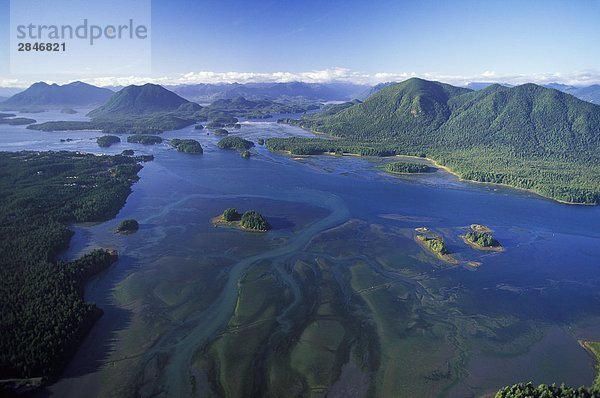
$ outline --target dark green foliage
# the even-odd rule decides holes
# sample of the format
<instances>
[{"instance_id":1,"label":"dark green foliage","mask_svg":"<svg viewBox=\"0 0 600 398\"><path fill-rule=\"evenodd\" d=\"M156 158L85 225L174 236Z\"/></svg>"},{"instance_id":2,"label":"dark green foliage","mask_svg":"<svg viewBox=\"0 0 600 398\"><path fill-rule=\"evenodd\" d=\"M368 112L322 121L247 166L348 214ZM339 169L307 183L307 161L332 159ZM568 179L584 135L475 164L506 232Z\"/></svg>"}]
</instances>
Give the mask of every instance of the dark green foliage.
<instances>
[{"instance_id":1,"label":"dark green foliage","mask_svg":"<svg viewBox=\"0 0 600 398\"><path fill-rule=\"evenodd\" d=\"M134 150L128 149L124 150L123 150L121 154L125 156L133 156L134 154Z\"/></svg>"},{"instance_id":2,"label":"dark green foliage","mask_svg":"<svg viewBox=\"0 0 600 398\"><path fill-rule=\"evenodd\" d=\"M585 387L572 388L562 384L559 387L554 384L550 385L541 384L536 387L530 381L529 383L521 383L502 388L496 393L495 398L596 398L600 397L600 391L599 391Z\"/></svg>"},{"instance_id":3,"label":"dark green foliage","mask_svg":"<svg viewBox=\"0 0 600 398\"><path fill-rule=\"evenodd\" d=\"M499 243L490 233L472 231L465 235L465 239L477 245L484 247L496 247L501 245Z\"/></svg>"},{"instance_id":4,"label":"dark green foliage","mask_svg":"<svg viewBox=\"0 0 600 398\"><path fill-rule=\"evenodd\" d=\"M227 208L223 213L223 219L226 221L237 221L241 219L241 215L239 214L235 208Z\"/></svg>"},{"instance_id":5,"label":"dark green foliage","mask_svg":"<svg viewBox=\"0 0 600 398\"><path fill-rule=\"evenodd\" d=\"M121 222L116 229L117 234L118 233L132 233L136 232L139 228L139 226L138 222L134 219L126 219Z\"/></svg>"},{"instance_id":6,"label":"dark green foliage","mask_svg":"<svg viewBox=\"0 0 600 398\"><path fill-rule=\"evenodd\" d=\"M97 143L99 147L109 147L113 144L115 144L121 142L121 140L119 137L111 135L106 135L97 138Z\"/></svg>"},{"instance_id":7,"label":"dark green foliage","mask_svg":"<svg viewBox=\"0 0 600 398\"><path fill-rule=\"evenodd\" d=\"M163 139L160 137L155 135L151 135L135 134L136 135L131 135L127 137L127 142L132 143L138 143L146 145L150 145L162 143Z\"/></svg>"},{"instance_id":8,"label":"dark green foliage","mask_svg":"<svg viewBox=\"0 0 600 398\"><path fill-rule=\"evenodd\" d=\"M600 203L600 106L585 102L558 91L530 84L509 88L495 84L476 92L440 83L416 79L410 79L404 82L387 86L360 103L331 115L316 114L290 123L337 136L340 140L312 139L303 144L297 139L268 139L268 148L289 150L295 154L315 154L338 148L345 152L360 153L362 147L380 153L415 155L425 155L454 170L464 178L477 181L499 183L532 190L546 196L569 202L586 203Z\"/></svg>"},{"instance_id":9,"label":"dark green foliage","mask_svg":"<svg viewBox=\"0 0 600 398\"><path fill-rule=\"evenodd\" d=\"M264 145L265 141L263 138L259 138L258 140L258 144L260 145Z\"/></svg>"},{"instance_id":10,"label":"dark green foliage","mask_svg":"<svg viewBox=\"0 0 600 398\"><path fill-rule=\"evenodd\" d=\"M428 236L424 235L419 235L418 238L420 240L432 251L441 255L449 254L449 251L442 237L437 236L433 237Z\"/></svg>"},{"instance_id":11,"label":"dark green foliage","mask_svg":"<svg viewBox=\"0 0 600 398\"><path fill-rule=\"evenodd\" d=\"M0 153L0 250L0 350L0 378L19 377L56 376L101 312L96 306L84 302L82 298L83 286L87 278L111 264L116 258L114 253L103 250L95 251L72 263L55 262L56 253L68 246L72 232L67 229L65 223L101 221L114 217L124 203L141 167L134 159L122 156L98 156L66 152L20 152L16 153Z\"/></svg>"},{"instance_id":12,"label":"dark green foliage","mask_svg":"<svg viewBox=\"0 0 600 398\"><path fill-rule=\"evenodd\" d=\"M250 141L244 139L240 137L230 136L221 139L218 143L218 147L222 149L232 149L240 151L247 150L253 147L254 143Z\"/></svg>"},{"instance_id":13,"label":"dark green foliage","mask_svg":"<svg viewBox=\"0 0 600 398\"><path fill-rule=\"evenodd\" d=\"M265 218L259 213L253 210L244 213L241 219L240 225L244 228L259 231L266 231L272 228L271 227Z\"/></svg>"},{"instance_id":14,"label":"dark green foliage","mask_svg":"<svg viewBox=\"0 0 600 398\"><path fill-rule=\"evenodd\" d=\"M385 170L391 173L425 173L433 171L433 169L427 165L405 162L394 162L385 165Z\"/></svg>"},{"instance_id":15,"label":"dark green foliage","mask_svg":"<svg viewBox=\"0 0 600 398\"><path fill-rule=\"evenodd\" d=\"M219 136L224 136L229 134L229 131L225 129L221 128L214 130L214 135Z\"/></svg>"},{"instance_id":16,"label":"dark green foliage","mask_svg":"<svg viewBox=\"0 0 600 398\"><path fill-rule=\"evenodd\" d=\"M240 152L241 157L246 158L244 159L249 159L251 157L251 153L247 150L245 150Z\"/></svg>"},{"instance_id":17,"label":"dark green foliage","mask_svg":"<svg viewBox=\"0 0 600 398\"><path fill-rule=\"evenodd\" d=\"M171 145L179 151L191 154L203 154L203 149L198 141L191 139L172 139L170 142Z\"/></svg>"}]
</instances>

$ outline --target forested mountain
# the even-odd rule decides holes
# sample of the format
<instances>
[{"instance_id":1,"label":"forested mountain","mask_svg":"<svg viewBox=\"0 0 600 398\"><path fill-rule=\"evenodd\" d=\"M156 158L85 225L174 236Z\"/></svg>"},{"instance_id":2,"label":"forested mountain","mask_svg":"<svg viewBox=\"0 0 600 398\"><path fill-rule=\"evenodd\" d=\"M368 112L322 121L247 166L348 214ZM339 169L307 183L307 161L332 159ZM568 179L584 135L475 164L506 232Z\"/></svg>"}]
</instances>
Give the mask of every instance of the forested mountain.
<instances>
[{"instance_id":1,"label":"forested mountain","mask_svg":"<svg viewBox=\"0 0 600 398\"><path fill-rule=\"evenodd\" d=\"M18 110L24 108L30 108L36 106L44 108L56 108L68 106L79 107L98 105L102 104L108 100L114 93L110 90L98 87L77 81L66 85L48 84L44 82L39 82L32 85L27 89L10 97L1 104L2 109L11 109Z\"/></svg>"},{"instance_id":2,"label":"forested mountain","mask_svg":"<svg viewBox=\"0 0 600 398\"><path fill-rule=\"evenodd\" d=\"M479 91L414 78L382 89L364 101L332 115L315 116L296 123L346 140L334 142L341 149L367 147L366 153L391 154L415 154L431 157L451 167L466 179L502 183L533 190L547 196L566 201L596 203L600 202L600 107L556 90L530 84L513 87L493 85ZM287 149L284 141L277 141L277 149ZM289 145L296 147L302 145L290 139ZM313 140L309 143L314 152L317 143ZM331 149L331 141L326 146Z\"/></svg>"},{"instance_id":3,"label":"forested mountain","mask_svg":"<svg viewBox=\"0 0 600 398\"><path fill-rule=\"evenodd\" d=\"M124 88L112 96L107 103L100 107L91 111L88 115L93 118L112 118L131 115L137 116L142 115L160 112L171 112L180 110L183 105L190 110L200 110L201 107L158 85L148 83L141 86L131 85Z\"/></svg>"}]
</instances>

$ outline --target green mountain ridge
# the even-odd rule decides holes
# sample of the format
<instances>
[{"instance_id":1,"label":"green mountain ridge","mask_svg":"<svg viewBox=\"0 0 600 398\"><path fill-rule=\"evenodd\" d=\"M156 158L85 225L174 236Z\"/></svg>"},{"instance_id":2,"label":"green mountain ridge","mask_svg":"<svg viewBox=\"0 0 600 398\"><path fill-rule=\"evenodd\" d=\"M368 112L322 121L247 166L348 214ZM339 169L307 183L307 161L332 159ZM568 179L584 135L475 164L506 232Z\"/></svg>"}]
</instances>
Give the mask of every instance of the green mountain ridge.
<instances>
[{"instance_id":1,"label":"green mountain ridge","mask_svg":"<svg viewBox=\"0 0 600 398\"><path fill-rule=\"evenodd\" d=\"M413 78L400 83L387 86L364 101L332 115L314 116L295 123L345 140L335 142L339 146L369 147L386 146L385 154L402 154L427 156L451 168L464 178L477 181L500 183L527 189L558 200L580 203L600 203L600 107L556 90L532 84L510 87L492 85L478 92L442 83ZM300 146L297 140L290 140L288 146ZM280 140L277 144L278 150L286 147ZM315 147L314 139L310 144Z\"/></svg>"}]
</instances>

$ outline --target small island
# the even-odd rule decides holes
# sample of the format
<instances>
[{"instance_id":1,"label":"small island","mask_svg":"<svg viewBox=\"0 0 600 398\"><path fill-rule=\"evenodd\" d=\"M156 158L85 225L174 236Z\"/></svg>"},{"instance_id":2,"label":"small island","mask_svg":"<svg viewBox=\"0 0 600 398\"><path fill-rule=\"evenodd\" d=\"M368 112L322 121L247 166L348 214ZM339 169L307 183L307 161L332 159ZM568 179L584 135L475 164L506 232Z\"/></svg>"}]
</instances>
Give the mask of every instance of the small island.
<instances>
[{"instance_id":1,"label":"small island","mask_svg":"<svg viewBox=\"0 0 600 398\"><path fill-rule=\"evenodd\" d=\"M116 233L127 234L132 234L138 231L139 227L139 223L134 219L126 219L121 222L118 226L115 231Z\"/></svg>"},{"instance_id":2,"label":"small island","mask_svg":"<svg viewBox=\"0 0 600 398\"><path fill-rule=\"evenodd\" d=\"M213 131L214 135L219 136L225 136L229 134L229 131L223 128L220 128Z\"/></svg>"},{"instance_id":3,"label":"small island","mask_svg":"<svg viewBox=\"0 0 600 398\"><path fill-rule=\"evenodd\" d=\"M133 156L134 154L134 150L128 149L122 151L121 155L126 156Z\"/></svg>"},{"instance_id":4,"label":"small island","mask_svg":"<svg viewBox=\"0 0 600 398\"><path fill-rule=\"evenodd\" d=\"M212 219L212 222L215 227L222 226L237 228L237 229L254 232L265 232L271 229L271 226L263 215L254 210L247 211L242 215L234 208L227 208L222 214Z\"/></svg>"},{"instance_id":5,"label":"small island","mask_svg":"<svg viewBox=\"0 0 600 398\"><path fill-rule=\"evenodd\" d=\"M132 143L137 143L147 145L151 145L158 144L162 143L163 139L161 137L154 135L139 134L135 134L127 137L127 142Z\"/></svg>"},{"instance_id":6,"label":"small island","mask_svg":"<svg viewBox=\"0 0 600 398\"><path fill-rule=\"evenodd\" d=\"M65 108L61 109L60 113L65 114L75 114L79 113L75 110L71 108Z\"/></svg>"},{"instance_id":7,"label":"small island","mask_svg":"<svg viewBox=\"0 0 600 398\"><path fill-rule=\"evenodd\" d=\"M478 250L487 251L495 251L499 252L504 250L503 246L490 234L491 230L485 226L477 224L473 224L471 227L471 231L465 235L461 237L464 242L473 248Z\"/></svg>"},{"instance_id":8,"label":"small island","mask_svg":"<svg viewBox=\"0 0 600 398\"><path fill-rule=\"evenodd\" d=\"M422 233L418 233L415 237L415 241L423 248L441 260L451 264L456 264L459 262L453 257L452 257L442 237L436 234L432 233L426 234Z\"/></svg>"},{"instance_id":9,"label":"small island","mask_svg":"<svg viewBox=\"0 0 600 398\"><path fill-rule=\"evenodd\" d=\"M263 138L258 138L258 144L260 145L264 145L265 142Z\"/></svg>"},{"instance_id":10,"label":"small island","mask_svg":"<svg viewBox=\"0 0 600 398\"><path fill-rule=\"evenodd\" d=\"M390 173L397 174L408 174L425 173L429 173L435 171L435 168L422 164L413 163L405 162L395 162L384 165L384 170Z\"/></svg>"},{"instance_id":11,"label":"small island","mask_svg":"<svg viewBox=\"0 0 600 398\"><path fill-rule=\"evenodd\" d=\"M170 145L178 150L178 151L190 154L203 154L203 149L199 142L195 140L191 139L171 139Z\"/></svg>"},{"instance_id":12,"label":"small island","mask_svg":"<svg viewBox=\"0 0 600 398\"><path fill-rule=\"evenodd\" d=\"M239 137L225 137L219 141L217 145L221 149L229 149L241 151L248 150L254 146L254 143Z\"/></svg>"},{"instance_id":13,"label":"small island","mask_svg":"<svg viewBox=\"0 0 600 398\"><path fill-rule=\"evenodd\" d=\"M241 150L240 154L242 158L248 159L252 156L251 155L250 151L246 150L242 151Z\"/></svg>"},{"instance_id":14,"label":"small island","mask_svg":"<svg viewBox=\"0 0 600 398\"><path fill-rule=\"evenodd\" d=\"M122 142L121 141L121 140L118 136L110 135L105 135L97 138L97 143L99 147L109 147L114 144Z\"/></svg>"}]
</instances>

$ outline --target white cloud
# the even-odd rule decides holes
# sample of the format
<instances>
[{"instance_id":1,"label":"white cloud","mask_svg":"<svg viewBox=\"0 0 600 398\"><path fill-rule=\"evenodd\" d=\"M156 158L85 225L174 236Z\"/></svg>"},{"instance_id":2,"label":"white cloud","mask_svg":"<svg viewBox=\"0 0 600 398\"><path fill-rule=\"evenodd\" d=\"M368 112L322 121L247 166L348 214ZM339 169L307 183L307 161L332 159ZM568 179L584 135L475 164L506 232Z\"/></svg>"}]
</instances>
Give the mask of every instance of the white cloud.
<instances>
[{"instance_id":1,"label":"white cloud","mask_svg":"<svg viewBox=\"0 0 600 398\"><path fill-rule=\"evenodd\" d=\"M371 85L383 82L406 80L411 77L419 77L430 80L436 80L455 85L465 85L471 82L494 82L514 84L534 83L543 84L554 82L578 86L600 83L600 71L596 70L579 71L570 73L560 73L556 72L548 73L505 75L499 74L494 71L485 71L479 74L467 75L454 75L431 72L418 73L414 72L388 72L366 73L340 67L300 72L247 72L231 71L225 72L203 71L194 71L170 76L150 77L136 76L114 77L103 77L82 79L88 83L100 86L123 86L135 84L153 83L167 85L210 83L288 82L297 81L312 83L341 82L348 82ZM21 80L14 78L0 78L0 87L24 87L34 82L29 80ZM71 80L57 81L57 83L67 83Z\"/></svg>"}]
</instances>

